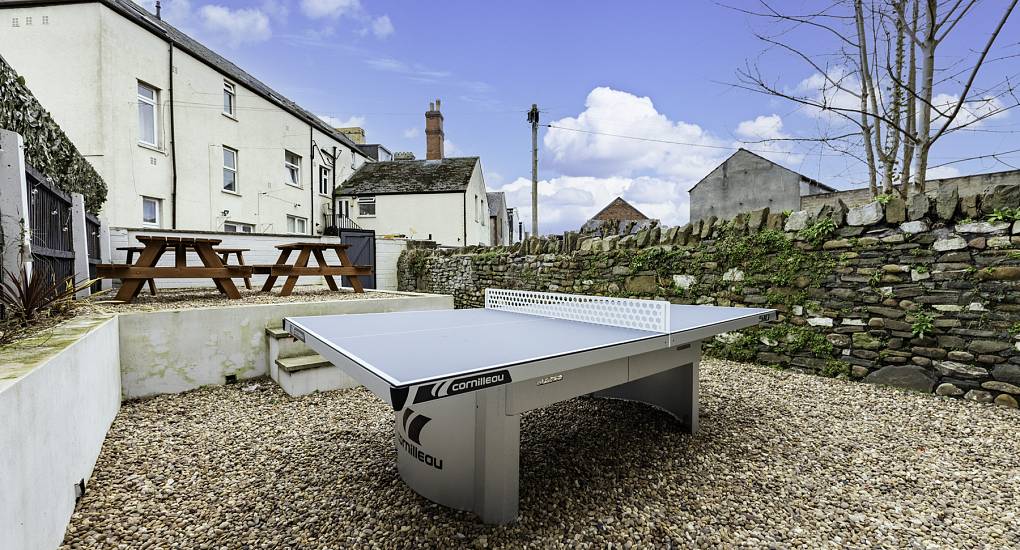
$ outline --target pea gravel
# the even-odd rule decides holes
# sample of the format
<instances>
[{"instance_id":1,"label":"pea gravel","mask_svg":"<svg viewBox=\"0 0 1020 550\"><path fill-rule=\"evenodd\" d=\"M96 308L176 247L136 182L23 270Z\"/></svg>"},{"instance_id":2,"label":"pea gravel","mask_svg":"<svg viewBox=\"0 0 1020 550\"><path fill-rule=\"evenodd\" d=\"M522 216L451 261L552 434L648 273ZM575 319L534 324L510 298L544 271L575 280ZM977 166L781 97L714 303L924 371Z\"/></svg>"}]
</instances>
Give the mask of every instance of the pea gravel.
<instances>
[{"instance_id":1,"label":"pea gravel","mask_svg":"<svg viewBox=\"0 0 1020 550\"><path fill-rule=\"evenodd\" d=\"M482 526L470 514L447 510L416 495L399 480L392 441L392 412L364 388L289 398L268 379L125 403L109 434L87 492L73 516L65 538L65 548L400 548L423 547L768 547L1005 548L1020 545L1020 411L723 361L707 360L702 364L701 431L693 436L682 433L665 413L627 402L580 398L525 415L522 425L520 522L505 527Z\"/></svg>"}]
</instances>

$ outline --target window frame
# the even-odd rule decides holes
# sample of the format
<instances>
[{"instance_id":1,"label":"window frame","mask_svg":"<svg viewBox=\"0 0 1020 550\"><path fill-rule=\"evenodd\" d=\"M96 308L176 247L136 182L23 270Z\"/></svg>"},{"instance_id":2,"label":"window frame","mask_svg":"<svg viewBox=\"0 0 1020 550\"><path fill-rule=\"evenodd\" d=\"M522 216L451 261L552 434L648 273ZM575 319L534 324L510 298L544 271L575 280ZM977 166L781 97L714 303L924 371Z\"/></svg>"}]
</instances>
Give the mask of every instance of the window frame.
<instances>
[{"instance_id":1,"label":"window frame","mask_svg":"<svg viewBox=\"0 0 1020 550\"><path fill-rule=\"evenodd\" d=\"M154 227L158 228L161 227L161 210L162 200L154 197L142 196L142 227ZM152 222L146 221L145 214L146 203L152 203L154 206L154 221Z\"/></svg>"},{"instance_id":2,"label":"window frame","mask_svg":"<svg viewBox=\"0 0 1020 550\"><path fill-rule=\"evenodd\" d=\"M221 188L223 192L240 195L239 189L239 151L224 144L222 147L224 155L222 165L222 175ZM233 172L233 188L229 190L226 186L226 175L227 171ZM227 152L231 152L233 155L233 168L226 165L226 156Z\"/></svg>"},{"instance_id":3,"label":"window frame","mask_svg":"<svg viewBox=\"0 0 1020 550\"><path fill-rule=\"evenodd\" d=\"M286 174L285 184L286 184L296 188L302 188L301 181L301 166L302 156L285 149L285 153L284 166ZM297 163L291 162L289 155L291 155L297 159Z\"/></svg>"},{"instance_id":4,"label":"window frame","mask_svg":"<svg viewBox=\"0 0 1020 550\"><path fill-rule=\"evenodd\" d=\"M254 234L255 225L242 222L230 221L224 221L224 232L238 233L243 234ZM229 226L236 228L232 230L226 229Z\"/></svg>"},{"instance_id":5,"label":"window frame","mask_svg":"<svg viewBox=\"0 0 1020 550\"><path fill-rule=\"evenodd\" d=\"M138 138L138 143L143 146L158 149L160 138L159 101L159 89L140 80L137 80L136 95L139 119ZM146 141L142 133L141 116L141 111L143 104L148 106L152 112L153 129L152 132L152 142ZM142 87L152 92L152 98L142 95Z\"/></svg>"},{"instance_id":6,"label":"window frame","mask_svg":"<svg viewBox=\"0 0 1020 550\"><path fill-rule=\"evenodd\" d=\"M319 172L318 191L321 196L330 196L331 192L331 185L330 178L332 169L327 165L319 165Z\"/></svg>"},{"instance_id":7,"label":"window frame","mask_svg":"<svg viewBox=\"0 0 1020 550\"><path fill-rule=\"evenodd\" d=\"M300 235L308 235L308 219L300 216L286 214L287 227L287 231L289 234ZM297 231L298 222L300 222L302 226L302 231ZM290 229L293 221L294 230Z\"/></svg>"},{"instance_id":8,"label":"window frame","mask_svg":"<svg viewBox=\"0 0 1020 550\"><path fill-rule=\"evenodd\" d=\"M224 102L222 114L227 117L236 120L238 115L236 114L237 108L237 88L235 84L227 80L223 80L223 94ZM227 110L227 98L229 97L230 111Z\"/></svg>"},{"instance_id":9,"label":"window frame","mask_svg":"<svg viewBox=\"0 0 1020 550\"><path fill-rule=\"evenodd\" d=\"M359 218L373 218L377 216L377 202L375 196L357 197L357 199L357 210ZM363 213L362 208L362 206L372 205L372 214L367 214Z\"/></svg>"}]
</instances>

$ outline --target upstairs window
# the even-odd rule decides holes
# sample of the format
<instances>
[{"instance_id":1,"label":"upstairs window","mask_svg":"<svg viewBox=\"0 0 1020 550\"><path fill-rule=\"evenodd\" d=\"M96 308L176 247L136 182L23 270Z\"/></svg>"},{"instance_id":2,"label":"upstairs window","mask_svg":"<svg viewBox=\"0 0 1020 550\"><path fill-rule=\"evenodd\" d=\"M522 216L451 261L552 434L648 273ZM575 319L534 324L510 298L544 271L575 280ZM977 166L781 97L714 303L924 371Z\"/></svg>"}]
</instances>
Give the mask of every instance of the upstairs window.
<instances>
[{"instance_id":1,"label":"upstairs window","mask_svg":"<svg viewBox=\"0 0 1020 550\"><path fill-rule=\"evenodd\" d=\"M374 217L376 214L376 202L375 197L358 197L358 213L360 217Z\"/></svg>"},{"instance_id":2,"label":"upstairs window","mask_svg":"<svg viewBox=\"0 0 1020 550\"><path fill-rule=\"evenodd\" d=\"M285 160L284 164L286 175L285 183L297 187L301 187L300 180L300 171L301 157L298 155L289 151L285 151Z\"/></svg>"},{"instance_id":3,"label":"upstairs window","mask_svg":"<svg viewBox=\"0 0 1020 550\"><path fill-rule=\"evenodd\" d=\"M224 81L223 98L223 113L231 117L236 117L236 92L234 84Z\"/></svg>"},{"instance_id":4,"label":"upstairs window","mask_svg":"<svg viewBox=\"0 0 1020 550\"><path fill-rule=\"evenodd\" d=\"M225 146L223 148L223 190L226 191L236 193L238 188L237 181L237 163L238 151Z\"/></svg>"},{"instance_id":5,"label":"upstairs window","mask_svg":"<svg viewBox=\"0 0 1020 550\"><path fill-rule=\"evenodd\" d=\"M329 195L331 190L331 169L327 166L319 166L319 193L322 195Z\"/></svg>"},{"instance_id":6,"label":"upstairs window","mask_svg":"<svg viewBox=\"0 0 1020 550\"><path fill-rule=\"evenodd\" d=\"M138 114L139 126L139 142L146 145L154 147L158 146L158 113L157 109L158 99L158 92L155 88L138 81L137 86Z\"/></svg>"}]
</instances>

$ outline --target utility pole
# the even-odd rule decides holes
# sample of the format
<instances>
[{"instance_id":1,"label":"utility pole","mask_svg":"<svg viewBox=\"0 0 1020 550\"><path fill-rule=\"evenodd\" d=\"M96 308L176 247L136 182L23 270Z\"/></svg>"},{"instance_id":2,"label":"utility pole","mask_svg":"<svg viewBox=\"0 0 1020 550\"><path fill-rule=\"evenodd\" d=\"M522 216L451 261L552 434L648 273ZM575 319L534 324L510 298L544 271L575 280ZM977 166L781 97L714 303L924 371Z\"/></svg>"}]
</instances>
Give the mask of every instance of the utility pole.
<instances>
[{"instance_id":1,"label":"utility pole","mask_svg":"<svg viewBox=\"0 0 1020 550\"><path fill-rule=\"evenodd\" d=\"M537 104L533 104L528 113L528 121L532 127L532 222L531 235L539 236L538 221L538 148L537 144L539 119L539 112Z\"/></svg>"}]
</instances>

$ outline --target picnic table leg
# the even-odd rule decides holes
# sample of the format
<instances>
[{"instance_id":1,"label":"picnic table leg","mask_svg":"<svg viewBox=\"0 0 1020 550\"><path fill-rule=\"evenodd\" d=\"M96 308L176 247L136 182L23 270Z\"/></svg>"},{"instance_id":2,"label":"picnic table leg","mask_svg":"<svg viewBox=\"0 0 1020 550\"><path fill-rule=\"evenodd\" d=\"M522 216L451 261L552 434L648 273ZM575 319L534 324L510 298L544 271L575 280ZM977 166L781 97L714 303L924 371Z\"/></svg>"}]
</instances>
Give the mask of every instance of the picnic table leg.
<instances>
[{"instance_id":1,"label":"picnic table leg","mask_svg":"<svg viewBox=\"0 0 1020 550\"><path fill-rule=\"evenodd\" d=\"M156 289L154 283L154 279L147 279L146 281L151 295L156 295ZM129 265L133 264L133 258L135 251L134 249L129 249L126 251L127 257L126 263Z\"/></svg>"},{"instance_id":2,"label":"picnic table leg","mask_svg":"<svg viewBox=\"0 0 1020 550\"><path fill-rule=\"evenodd\" d=\"M206 244L196 244L195 249L200 258L205 266L212 268L222 268L224 265L216 254L212 249L212 245ZM216 284L218 289L230 299L240 299L241 295L233 283L232 279L228 278L215 278L213 279Z\"/></svg>"},{"instance_id":3,"label":"picnic table leg","mask_svg":"<svg viewBox=\"0 0 1020 550\"><path fill-rule=\"evenodd\" d=\"M299 276L295 275L289 275L281 291L280 295L281 297L288 296L291 294L295 285L298 280ZM306 267L310 256L310 249L304 247L300 252L296 261L294 267Z\"/></svg>"},{"instance_id":4,"label":"picnic table leg","mask_svg":"<svg viewBox=\"0 0 1020 550\"><path fill-rule=\"evenodd\" d=\"M315 249L313 252L317 262L320 267L324 268L328 266L325 259L323 252L319 249ZM323 275L330 290L335 291L339 290L339 289L332 275Z\"/></svg>"},{"instance_id":5,"label":"picnic table leg","mask_svg":"<svg viewBox=\"0 0 1020 550\"><path fill-rule=\"evenodd\" d=\"M139 267L154 267L165 250L165 243L148 242L139 256L138 264L132 264ZM129 303L136 297L145 281L140 279L130 279L126 281L122 280L122 284L115 298L121 302Z\"/></svg>"},{"instance_id":6,"label":"picnic table leg","mask_svg":"<svg viewBox=\"0 0 1020 550\"><path fill-rule=\"evenodd\" d=\"M342 266L349 267L354 267L345 249L337 247L335 250ZM360 280L359 276L349 276L348 278L355 293L364 293L364 288Z\"/></svg>"},{"instance_id":7,"label":"picnic table leg","mask_svg":"<svg viewBox=\"0 0 1020 550\"><path fill-rule=\"evenodd\" d=\"M251 276L246 276L243 278L245 285L246 289L250 290L252 289L251 280ZM239 266L243 266L246 265L243 258L242 252L238 251L236 254Z\"/></svg>"},{"instance_id":8,"label":"picnic table leg","mask_svg":"<svg viewBox=\"0 0 1020 550\"><path fill-rule=\"evenodd\" d=\"M278 277L277 276L269 275L261 289L260 292L267 292L271 291ZM286 263L291 253L291 249L285 249L281 251L275 265L282 265Z\"/></svg>"}]
</instances>

